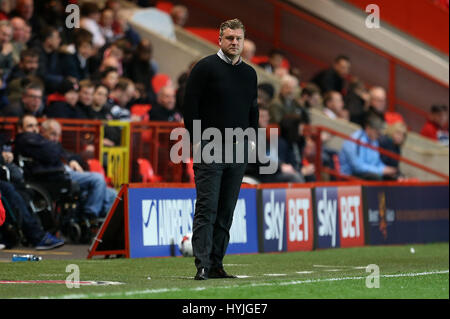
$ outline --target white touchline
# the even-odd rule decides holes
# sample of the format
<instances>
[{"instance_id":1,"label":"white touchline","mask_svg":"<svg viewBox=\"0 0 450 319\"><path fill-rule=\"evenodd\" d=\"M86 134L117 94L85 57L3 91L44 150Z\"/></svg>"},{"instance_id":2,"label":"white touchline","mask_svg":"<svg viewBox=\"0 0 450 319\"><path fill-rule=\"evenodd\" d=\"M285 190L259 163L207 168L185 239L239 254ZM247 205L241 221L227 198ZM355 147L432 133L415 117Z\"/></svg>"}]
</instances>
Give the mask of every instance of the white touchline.
<instances>
[{"instance_id":1,"label":"white touchline","mask_svg":"<svg viewBox=\"0 0 450 319\"><path fill-rule=\"evenodd\" d=\"M143 294L155 294L169 292L194 291L213 289L247 288L248 287L273 286L280 285L284 286L287 285L294 285L312 283L337 281L354 280L362 280L367 278L364 276L360 276L356 277L345 277L335 278L315 279L274 283L254 283L247 285L216 286L191 288L188 289L174 288L150 289L138 291L121 292L111 293L81 294L77 294L49 297L37 297L43 299L74 299L102 297L109 297L125 295L127 296ZM410 273L386 275L380 275L380 277L392 278L399 277L409 277L424 276L428 275L449 273L449 270L441 270L443 271L438 271L415 273ZM32 298L36 300L36 297Z\"/></svg>"}]
</instances>

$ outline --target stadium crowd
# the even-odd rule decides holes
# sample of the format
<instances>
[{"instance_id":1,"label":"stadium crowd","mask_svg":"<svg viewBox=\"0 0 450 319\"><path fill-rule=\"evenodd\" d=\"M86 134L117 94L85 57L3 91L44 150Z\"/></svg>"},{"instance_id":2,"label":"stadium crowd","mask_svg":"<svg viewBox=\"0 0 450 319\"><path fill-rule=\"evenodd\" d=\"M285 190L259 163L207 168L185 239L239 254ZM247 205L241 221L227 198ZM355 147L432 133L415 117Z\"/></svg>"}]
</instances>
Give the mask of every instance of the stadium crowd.
<instances>
[{"instance_id":1,"label":"stadium crowd","mask_svg":"<svg viewBox=\"0 0 450 319\"><path fill-rule=\"evenodd\" d=\"M189 72L195 63L193 62L178 79L171 79L159 73L158 64L152 57L153 47L150 41L142 38L129 24L118 0L106 0L101 8L97 2L81 2L80 28L70 29L65 26L65 6L78 1L34 0L0 0L0 117L20 117L14 147L6 140L0 140L2 149L1 164L8 165L15 178L0 181L0 194L22 218L21 227L28 242L39 250L60 247L65 242L44 230L30 210L22 174L16 166L19 154L34 159L33 169L64 167L89 195L82 207L82 213L102 218L115 197L115 191L107 186L102 176L88 171L89 167L78 154L71 154L63 149L60 143L61 127L56 119L88 119L138 121L142 120L183 122L183 98ZM351 76L351 59L344 55L337 56L330 67L319 72L312 79L303 79L299 69L290 65L283 51L273 49L266 60L258 63L263 69L279 78L281 85L278 94L270 83L260 83L258 87L259 127L279 126L280 130L278 150L266 150L268 155L278 159L278 171L272 175L258 175L257 165L248 165L247 174L260 182L306 182L315 180L315 141L305 129L311 121L310 109L318 109L331 120L348 121L360 125L361 129L351 135L355 139L399 154L407 135L407 124L398 113L388 112L386 90L379 86L368 87L356 77ZM339 170L343 174L374 180L396 180L402 178L398 161L371 149L347 141L339 151L326 146L331 135L324 133L321 138L323 144L321 157L324 166ZM427 123L422 131L422 135L448 145L448 111L446 106L434 105ZM183 6L176 5L171 10L172 23L184 27L189 17L189 11ZM121 132L116 127L106 127L104 146L114 146L120 144ZM248 61L255 62L256 44L247 38L241 55ZM133 105L152 105L146 115L133 113ZM154 6L156 1L133 1L143 7ZM37 118L46 118L39 129ZM2 230L0 226L0 243Z\"/></svg>"}]
</instances>

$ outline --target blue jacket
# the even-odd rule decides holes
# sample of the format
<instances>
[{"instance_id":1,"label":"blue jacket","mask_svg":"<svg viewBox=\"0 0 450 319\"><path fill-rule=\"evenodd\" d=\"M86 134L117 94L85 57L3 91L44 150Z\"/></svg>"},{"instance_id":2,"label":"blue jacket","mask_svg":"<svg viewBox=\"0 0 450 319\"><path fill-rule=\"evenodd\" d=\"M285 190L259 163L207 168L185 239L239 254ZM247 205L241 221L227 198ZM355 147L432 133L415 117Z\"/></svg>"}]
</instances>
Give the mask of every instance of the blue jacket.
<instances>
[{"instance_id":1,"label":"blue jacket","mask_svg":"<svg viewBox=\"0 0 450 319\"><path fill-rule=\"evenodd\" d=\"M357 144L351 141L345 141L339 154L339 158L341 169L341 173L347 175L370 173L382 176L385 165L381 160L379 152ZM371 145L375 147L379 147L378 141L371 141L364 130L358 130L351 135L351 137L360 141Z\"/></svg>"}]
</instances>

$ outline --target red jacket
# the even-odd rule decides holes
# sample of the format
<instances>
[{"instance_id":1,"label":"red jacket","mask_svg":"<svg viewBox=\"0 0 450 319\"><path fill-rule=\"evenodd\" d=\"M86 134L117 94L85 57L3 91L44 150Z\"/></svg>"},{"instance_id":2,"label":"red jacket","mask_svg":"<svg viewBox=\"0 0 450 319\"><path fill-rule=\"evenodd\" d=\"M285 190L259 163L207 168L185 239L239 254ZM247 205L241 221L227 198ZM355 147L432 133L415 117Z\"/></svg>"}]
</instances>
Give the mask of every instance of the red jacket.
<instances>
[{"instance_id":1,"label":"red jacket","mask_svg":"<svg viewBox=\"0 0 450 319\"><path fill-rule=\"evenodd\" d=\"M448 145L449 138L449 134L448 129L442 128L437 124L431 121L432 120L427 120L420 133L424 136L434 140Z\"/></svg>"}]
</instances>

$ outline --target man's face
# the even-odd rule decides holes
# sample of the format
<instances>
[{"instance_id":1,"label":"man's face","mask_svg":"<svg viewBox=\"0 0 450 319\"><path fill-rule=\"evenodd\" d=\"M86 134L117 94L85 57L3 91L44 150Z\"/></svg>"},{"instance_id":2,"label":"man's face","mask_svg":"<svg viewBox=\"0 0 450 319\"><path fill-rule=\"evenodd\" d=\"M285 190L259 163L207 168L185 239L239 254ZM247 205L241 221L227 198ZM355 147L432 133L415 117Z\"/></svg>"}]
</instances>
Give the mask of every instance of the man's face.
<instances>
[{"instance_id":1,"label":"man's face","mask_svg":"<svg viewBox=\"0 0 450 319\"><path fill-rule=\"evenodd\" d=\"M440 127L447 127L448 125L448 113L445 111L440 111L442 112L433 113L431 117L433 122L437 123Z\"/></svg>"},{"instance_id":2,"label":"man's face","mask_svg":"<svg viewBox=\"0 0 450 319\"><path fill-rule=\"evenodd\" d=\"M281 67L282 63L284 58L283 55L276 53L278 54L274 54L269 58L269 62L273 67L275 69Z\"/></svg>"},{"instance_id":3,"label":"man's face","mask_svg":"<svg viewBox=\"0 0 450 319\"><path fill-rule=\"evenodd\" d=\"M219 43L221 48L225 55L232 58L240 55L243 49L244 37L244 33L242 29L232 29L228 28L223 31L223 35L219 39Z\"/></svg>"},{"instance_id":4,"label":"man's face","mask_svg":"<svg viewBox=\"0 0 450 319\"><path fill-rule=\"evenodd\" d=\"M351 66L350 62L344 59L340 59L339 61L335 62L334 67L335 71L338 73L341 78L344 78L348 76L350 72L350 68Z\"/></svg>"},{"instance_id":5,"label":"man's face","mask_svg":"<svg viewBox=\"0 0 450 319\"><path fill-rule=\"evenodd\" d=\"M370 102L371 106L375 108L378 112L383 113L386 111L386 94L384 90L380 89L373 89L370 93Z\"/></svg>"},{"instance_id":6,"label":"man's face","mask_svg":"<svg viewBox=\"0 0 450 319\"><path fill-rule=\"evenodd\" d=\"M103 84L107 86L110 90L114 89L117 84L119 80L119 76L117 72L113 71L109 72L108 73L102 81Z\"/></svg>"},{"instance_id":7,"label":"man's face","mask_svg":"<svg viewBox=\"0 0 450 319\"><path fill-rule=\"evenodd\" d=\"M95 91L93 98L93 101L96 106L102 106L107 102L108 92L107 88L102 86L99 86Z\"/></svg>"},{"instance_id":8,"label":"man's face","mask_svg":"<svg viewBox=\"0 0 450 319\"><path fill-rule=\"evenodd\" d=\"M41 106L42 100L42 91L38 89L28 89L24 94L22 98L23 103L26 110L30 111L31 113L35 113L39 108Z\"/></svg>"},{"instance_id":9,"label":"man's face","mask_svg":"<svg viewBox=\"0 0 450 319\"><path fill-rule=\"evenodd\" d=\"M20 67L27 75L32 74L33 74L37 71L39 64L39 60L38 56L33 57L31 56L28 56L24 57L23 61L20 61Z\"/></svg>"},{"instance_id":10,"label":"man's face","mask_svg":"<svg viewBox=\"0 0 450 319\"><path fill-rule=\"evenodd\" d=\"M35 133L39 133L39 125L37 119L33 116L25 116L23 120L23 124L21 128L20 129L21 132Z\"/></svg>"},{"instance_id":11,"label":"man's face","mask_svg":"<svg viewBox=\"0 0 450 319\"><path fill-rule=\"evenodd\" d=\"M94 91L94 87L83 87L82 89L81 87L79 94L79 98L80 102L87 106L89 106L93 103Z\"/></svg>"},{"instance_id":12,"label":"man's face","mask_svg":"<svg viewBox=\"0 0 450 319\"><path fill-rule=\"evenodd\" d=\"M71 106L75 106L78 101L79 96L78 92L74 90L71 90L64 94L64 95L66 102Z\"/></svg>"},{"instance_id":13,"label":"man's face","mask_svg":"<svg viewBox=\"0 0 450 319\"><path fill-rule=\"evenodd\" d=\"M176 101L175 94L175 90L172 88L167 87L162 89L158 97L158 101L162 106L168 110L173 110L175 106Z\"/></svg>"},{"instance_id":14,"label":"man's face","mask_svg":"<svg viewBox=\"0 0 450 319\"><path fill-rule=\"evenodd\" d=\"M344 102L341 94L339 93L333 93L331 99L328 103L328 107L333 111L336 113L340 113L343 110L344 106Z\"/></svg>"},{"instance_id":15,"label":"man's face","mask_svg":"<svg viewBox=\"0 0 450 319\"><path fill-rule=\"evenodd\" d=\"M6 43L10 42L10 41L12 37L12 32L13 32L11 27L7 26L4 26L0 27L0 44L2 45Z\"/></svg>"},{"instance_id":16,"label":"man's face","mask_svg":"<svg viewBox=\"0 0 450 319\"><path fill-rule=\"evenodd\" d=\"M378 130L369 126L367 126L365 130L367 135L368 136L370 140L374 141L378 140L381 134L380 133Z\"/></svg>"},{"instance_id":17,"label":"man's face","mask_svg":"<svg viewBox=\"0 0 450 319\"><path fill-rule=\"evenodd\" d=\"M79 54L86 59L90 58L93 54L93 49L92 45L88 42L85 42L81 43L78 49Z\"/></svg>"},{"instance_id":18,"label":"man's face","mask_svg":"<svg viewBox=\"0 0 450 319\"><path fill-rule=\"evenodd\" d=\"M41 134L47 139L53 142L59 142L61 137L61 130L60 126L53 123L46 130L42 130Z\"/></svg>"},{"instance_id":19,"label":"man's face","mask_svg":"<svg viewBox=\"0 0 450 319\"><path fill-rule=\"evenodd\" d=\"M22 0L17 4L17 8L21 17L27 21L33 16L34 7L33 0Z\"/></svg>"},{"instance_id":20,"label":"man's face","mask_svg":"<svg viewBox=\"0 0 450 319\"><path fill-rule=\"evenodd\" d=\"M58 31L54 31L51 36L47 39L47 43L48 42L50 47L54 50L56 50L58 49L61 42L61 38Z\"/></svg>"},{"instance_id":21,"label":"man's face","mask_svg":"<svg viewBox=\"0 0 450 319\"><path fill-rule=\"evenodd\" d=\"M269 124L270 116L269 111L266 109L261 109L260 107L259 112L259 119L258 123L260 128L267 128L268 124Z\"/></svg>"},{"instance_id":22,"label":"man's face","mask_svg":"<svg viewBox=\"0 0 450 319\"><path fill-rule=\"evenodd\" d=\"M11 24L13 28L13 38L14 40L19 42L23 42L25 37L25 21L22 19L18 17L11 19Z\"/></svg>"}]
</instances>

